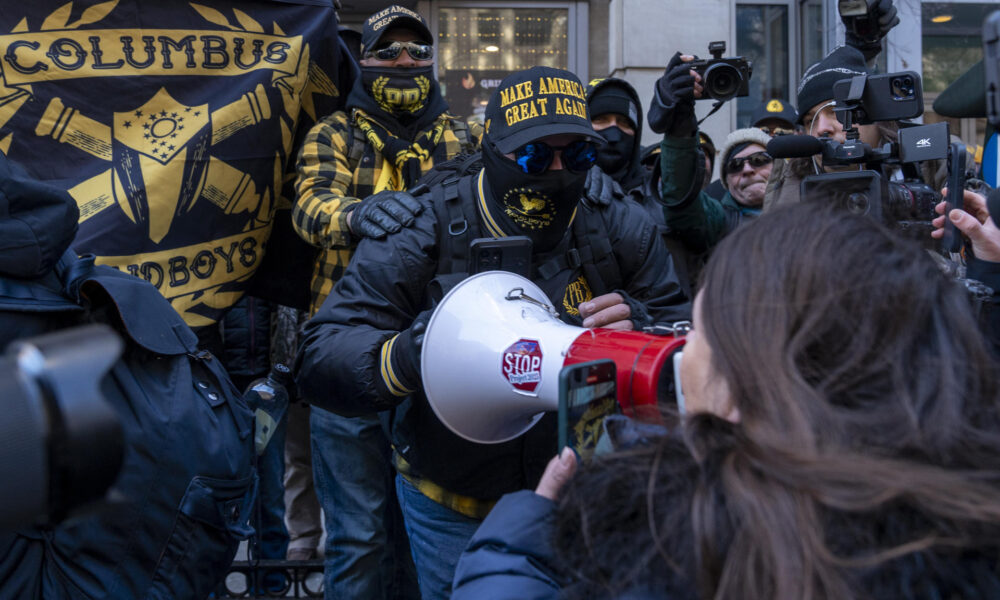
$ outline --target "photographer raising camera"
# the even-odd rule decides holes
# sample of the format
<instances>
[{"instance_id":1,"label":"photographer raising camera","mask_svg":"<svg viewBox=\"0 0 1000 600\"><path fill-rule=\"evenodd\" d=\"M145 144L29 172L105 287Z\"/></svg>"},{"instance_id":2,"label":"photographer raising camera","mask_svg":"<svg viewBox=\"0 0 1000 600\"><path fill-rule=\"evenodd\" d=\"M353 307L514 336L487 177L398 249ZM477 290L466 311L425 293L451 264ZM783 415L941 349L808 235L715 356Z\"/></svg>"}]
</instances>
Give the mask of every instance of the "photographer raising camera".
<instances>
[{"instance_id":1,"label":"photographer raising camera","mask_svg":"<svg viewBox=\"0 0 1000 600\"><path fill-rule=\"evenodd\" d=\"M758 128L739 129L729 134L720 154L720 173L725 192L719 200L702 190L706 162L699 147L698 128L694 108L696 99L711 98L716 100L716 107L735 96L746 96L752 68L743 57L723 58L724 42L712 42L708 47L714 58L701 61L694 56L676 53L657 82L649 113L649 122L654 131L664 133L660 156L660 190L665 222L672 234L692 253L703 254L744 221L756 217L760 212L773 160L765 148L771 137Z\"/></svg>"}]
</instances>

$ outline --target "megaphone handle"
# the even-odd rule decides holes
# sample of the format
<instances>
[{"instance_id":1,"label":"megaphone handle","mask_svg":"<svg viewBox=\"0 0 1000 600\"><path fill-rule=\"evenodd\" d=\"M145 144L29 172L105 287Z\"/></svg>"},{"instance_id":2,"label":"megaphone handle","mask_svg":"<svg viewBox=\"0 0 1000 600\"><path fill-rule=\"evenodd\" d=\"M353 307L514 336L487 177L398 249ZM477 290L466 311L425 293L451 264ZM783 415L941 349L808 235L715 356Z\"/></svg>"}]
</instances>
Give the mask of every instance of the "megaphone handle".
<instances>
[{"instance_id":1,"label":"megaphone handle","mask_svg":"<svg viewBox=\"0 0 1000 600\"><path fill-rule=\"evenodd\" d=\"M525 294L523 288L518 287L510 290L505 297L505 299L510 301L523 300L538 306L551 313L557 315L556 311L550 305Z\"/></svg>"}]
</instances>

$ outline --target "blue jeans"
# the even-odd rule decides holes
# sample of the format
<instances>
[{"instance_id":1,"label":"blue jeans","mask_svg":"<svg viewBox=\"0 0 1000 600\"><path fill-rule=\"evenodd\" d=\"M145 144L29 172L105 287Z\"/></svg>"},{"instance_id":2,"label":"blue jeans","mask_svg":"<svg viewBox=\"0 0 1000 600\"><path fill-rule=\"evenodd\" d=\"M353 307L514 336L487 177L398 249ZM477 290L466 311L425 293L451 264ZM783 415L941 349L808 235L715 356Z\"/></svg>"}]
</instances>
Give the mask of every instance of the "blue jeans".
<instances>
[{"instance_id":1,"label":"blue jeans","mask_svg":"<svg viewBox=\"0 0 1000 600\"><path fill-rule=\"evenodd\" d=\"M416 566L422 600L446 600L450 597L452 583L458 559L481 522L445 507L427 497L402 476L396 475L396 489L402 511L414 561Z\"/></svg>"},{"instance_id":2,"label":"blue jeans","mask_svg":"<svg viewBox=\"0 0 1000 600\"><path fill-rule=\"evenodd\" d=\"M285 559L289 538L284 519L285 510L284 503L284 460L285 434L287 413L279 422L262 456L258 457L259 489L258 493L259 511L254 517L256 523L259 514L259 523L257 527L259 536L259 559ZM285 586L285 576L280 573L266 573L263 579L263 587L270 591L279 590Z\"/></svg>"},{"instance_id":3,"label":"blue jeans","mask_svg":"<svg viewBox=\"0 0 1000 600\"><path fill-rule=\"evenodd\" d=\"M386 599L419 598L416 577L392 483L394 475L390 444L377 417L371 416L347 418L313 406L310 419L315 487L324 515L327 535L324 562L324 589L327 600L350 598L378 600Z\"/></svg>"}]
</instances>

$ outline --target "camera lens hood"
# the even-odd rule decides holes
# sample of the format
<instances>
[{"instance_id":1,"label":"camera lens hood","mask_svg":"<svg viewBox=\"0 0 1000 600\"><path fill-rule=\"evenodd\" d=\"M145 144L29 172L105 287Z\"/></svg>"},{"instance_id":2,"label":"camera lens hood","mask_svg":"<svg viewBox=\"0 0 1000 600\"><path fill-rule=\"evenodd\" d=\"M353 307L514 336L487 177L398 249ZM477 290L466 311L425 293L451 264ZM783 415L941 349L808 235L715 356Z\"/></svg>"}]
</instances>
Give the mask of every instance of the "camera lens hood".
<instances>
[{"instance_id":1,"label":"camera lens hood","mask_svg":"<svg viewBox=\"0 0 1000 600\"><path fill-rule=\"evenodd\" d=\"M740 88L742 81L742 77L738 69L727 63L720 62L712 65L706 70L704 78L704 85L706 93L711 97L721 100L728 100L736 96Z\"/></svg>"}]
</instances>

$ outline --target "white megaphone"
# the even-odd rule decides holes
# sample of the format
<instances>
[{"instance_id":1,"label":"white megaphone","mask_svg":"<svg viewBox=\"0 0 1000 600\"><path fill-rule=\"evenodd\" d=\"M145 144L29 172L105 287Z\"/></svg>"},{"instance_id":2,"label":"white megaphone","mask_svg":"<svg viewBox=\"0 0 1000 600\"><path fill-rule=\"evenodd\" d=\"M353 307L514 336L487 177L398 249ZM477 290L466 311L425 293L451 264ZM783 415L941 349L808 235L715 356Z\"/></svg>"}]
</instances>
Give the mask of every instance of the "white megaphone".
<instances>
[{"instance_id":1,"label":"white megaphone","mask_svg":"<svg viewBox=\"0 0 1000 600\"><path fill-rule=\"evenodd\" d=\"M680 336L576 327L562 322L541 289L524 277L504 271L490 271L467 278L451 290L437 306L428 323L421 350L421 368L424 393L438 418L456 435L476 443L502 443L525 433L548 411L557 411L559 371L566 365L604 358L616 361L618 401L625 415L658 419L657 388L673 379L673 367L664 368L672 354L684 345Z\"/></svg>"}]
</instances>

